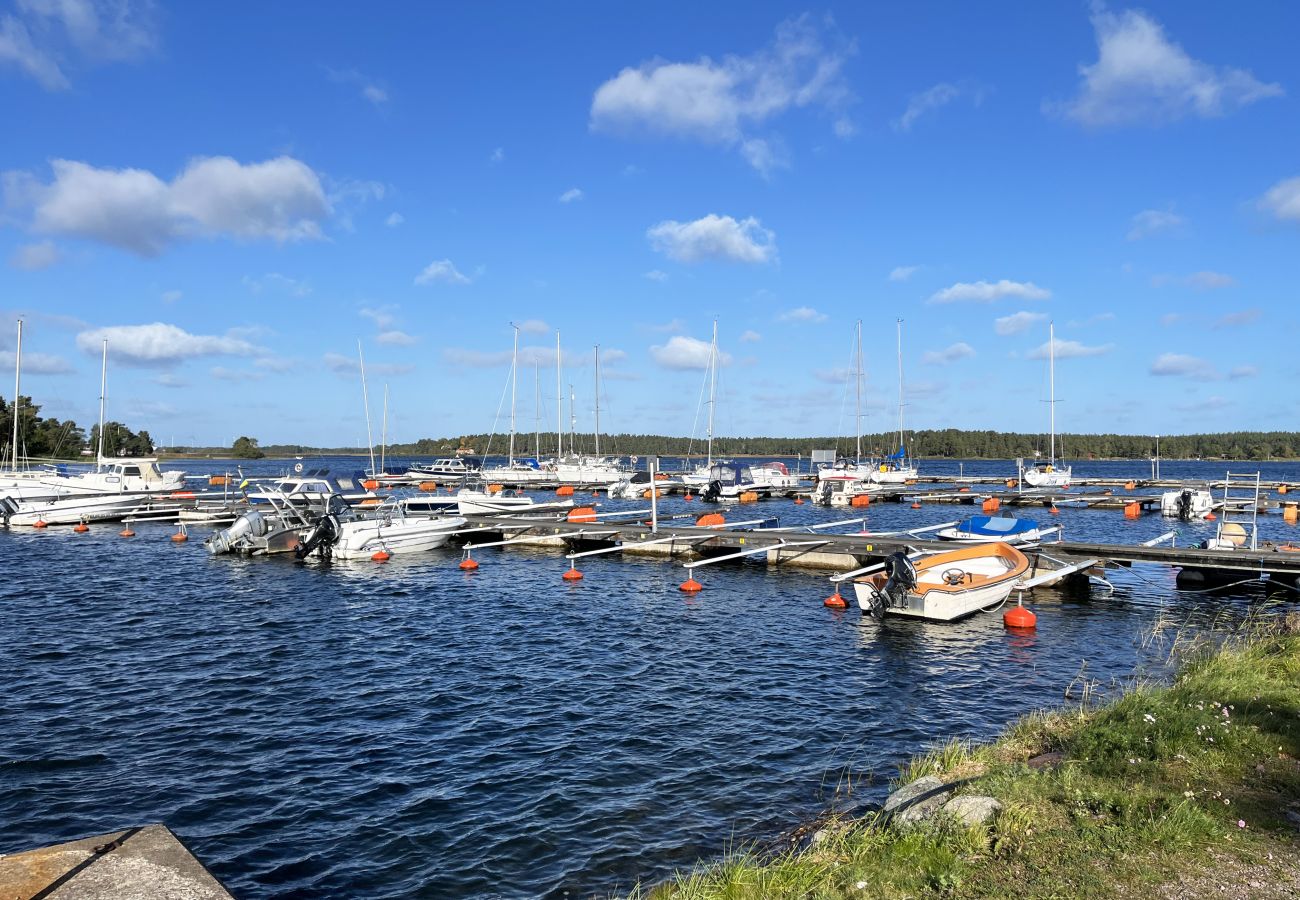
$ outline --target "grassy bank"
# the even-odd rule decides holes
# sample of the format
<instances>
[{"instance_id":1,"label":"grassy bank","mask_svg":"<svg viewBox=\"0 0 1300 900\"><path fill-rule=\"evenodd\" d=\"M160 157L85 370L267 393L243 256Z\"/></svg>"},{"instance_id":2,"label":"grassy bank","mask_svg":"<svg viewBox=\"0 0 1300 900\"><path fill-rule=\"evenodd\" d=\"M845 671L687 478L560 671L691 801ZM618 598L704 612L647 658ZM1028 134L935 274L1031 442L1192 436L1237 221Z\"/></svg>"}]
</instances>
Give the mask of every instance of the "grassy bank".
<instances>
[{"instance_id":1,"label":"grassy bank","mask_svg":"<svg viewBox=\"0 0 1300 900\"><path fill-rule=\"evenodd\" d=\"M829 820L813 846L775 856L745 853L633 896L697 900L790 897L800 898L970 896L1270 897L1300 894L1300 648L1300 618L1294 615L1235 635L1223 643L1184 650L1176 677L1167 685L1138 685L1105 707L1034 714L1013 725L993 744L973 746L955 741L912 761L900 784L928 774L963 783L955 793L996 797L1004 806L991 824L968 828L941 817L926 825L898 826L875 814L853 822Z\"/></svg>"}]
</instances>

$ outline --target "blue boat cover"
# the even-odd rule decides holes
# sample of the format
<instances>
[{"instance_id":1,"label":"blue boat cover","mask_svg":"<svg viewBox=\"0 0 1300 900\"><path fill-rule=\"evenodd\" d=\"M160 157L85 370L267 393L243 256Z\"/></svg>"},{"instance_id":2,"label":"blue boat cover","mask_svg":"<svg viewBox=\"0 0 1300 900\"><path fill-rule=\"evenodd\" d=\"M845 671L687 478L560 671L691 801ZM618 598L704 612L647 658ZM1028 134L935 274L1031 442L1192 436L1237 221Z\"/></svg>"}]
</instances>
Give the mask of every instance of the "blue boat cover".
<instances>
[{"instance_id":1,"label":"blue boat cover","mask_svg":"<svg viewBox=\"0 0 1300 900\"><path fill-rule=\"evenodd\" d=\"M1038 527L1036 522L1011 517L999 516L975 516L961 522L958 526L959 531L977 535L998 536L1019 535L1033 530Z\"/></svg>"},{"instance_id":2,"label":"blue boat cover","mask_svg":"<svg viewBox=\"0 0 1300 900\"><path fill-rule=\"evenodd\" d=\"M901 447L894 453L885 458L892 459L903 459L905 456L905 447Z\"/></svg>"}]
</instances>

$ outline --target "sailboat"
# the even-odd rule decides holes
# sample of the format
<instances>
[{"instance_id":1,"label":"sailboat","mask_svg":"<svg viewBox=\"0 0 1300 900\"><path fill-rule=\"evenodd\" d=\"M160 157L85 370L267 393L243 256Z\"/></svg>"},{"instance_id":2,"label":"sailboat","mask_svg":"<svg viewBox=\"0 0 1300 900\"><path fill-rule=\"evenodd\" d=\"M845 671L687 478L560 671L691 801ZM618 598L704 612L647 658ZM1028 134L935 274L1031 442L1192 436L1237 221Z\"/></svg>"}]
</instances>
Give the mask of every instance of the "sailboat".
<instances>
[{"instance_id":1,"label":"sailboat","mask_svg":"<svg viewBox=\"0 0 1300 900\"><path fill-rule=\"evenodd\" d=\"M23 323L20 318L17 323L17 340L15 356L15 384L13 400L10 410L12 421L12 442L9 471L0 473L0 497L7 497L16 501L53 499L67 492L43 483L40 479L51 474L46 470L19 469L20 403Z\"/></svg>"},{"instance_id":2,"label":"sailboat","mask_svg":"<svg viewBox=\"0 0 1300 900\"><path fill-rule=\"evenodd\" d=\"M901 326L903 321L900 317L896 323L897 330L898 362L898 449L892 454L881 459L870 474L870 479L876 484L903 484L917 478L918 470L907 454L904 433L903 415L904 411L904 387L901 345Z\"/></svg>"},{"instance_id":3,"label":"sailboat","mask_svg":"<svg viewBox=\"0 0 1300 900\"><path fill-rule=\"evenodd\" d=\"M519 458L515 457L517 385L519 327L512 324L514 332L511 371L511 402L510 429L507 462L505 466L484 467L481 473L484 483L517 486L525 486L531 484L536 484L550 480L551 476L543 471L535 458Z\"/></svg>"},{"instance_id":4,"label":"sailboat","mask_svg":"<svg viewBox=\"0 0 1300 900\"><path fill-rule=\"evenodd\" d=\"M855 422L855 456L853 460L840 459L833 465L823 466L818 469L817 485L812 495L813 502L821 505L834 506L851 506L855 498L869 495L881 489L869 479L875 465L863 462L862 455L861 398L863 378L862 321L856 323Z\"/></svg>"},{"instance_id":5,"label":"sailboat","mask_svg":"<svg viewBox=\"0 0 1300 900\"><path fill-rule=\"evenodd\" d=\"M712 479L712 472L714 465L712 450L714 427L714 413L716 397L716 370L718 357L717 342L717 322L715 318L713 325L708 371L709 389L707 428L707 457L705 463L697 467L693 472L683 475L682 480L688 487L705 487Z\"/></svg>"},{"instance_id":6,"label":"sailboat","mask_svg":"<svg viewBox=\"0 0 1300 900\"><path fill-rule=\"evenodd\" d=\"M1072 473L1071 467L1058 467L1055 452L1056 441L1055 422L1055 411L1054 364L1055 352L1054 323L1049 323L1049 414L1050 440L1049 461L1045 464L1026 467L1020 460L1020 474L1024 483L1036 488L1045 488L1068 487Z\"/></svg>"},{"instance_id":7,"label":"sailboat","mask_svg":"<svg viewBox=\"0 0 1300 900\"><path fill-rule=\"evenodd\" d=\"M616 461L601 455L600 446L600 347L596 344L594 352L595 393L594 456L578 455L572 446L569 454L558 456L552 467L556 478L561 484L574 485L607 486L622 481L629 473ZM557 348L557 368L559 363Z\"/></svg>"}]
</instances>

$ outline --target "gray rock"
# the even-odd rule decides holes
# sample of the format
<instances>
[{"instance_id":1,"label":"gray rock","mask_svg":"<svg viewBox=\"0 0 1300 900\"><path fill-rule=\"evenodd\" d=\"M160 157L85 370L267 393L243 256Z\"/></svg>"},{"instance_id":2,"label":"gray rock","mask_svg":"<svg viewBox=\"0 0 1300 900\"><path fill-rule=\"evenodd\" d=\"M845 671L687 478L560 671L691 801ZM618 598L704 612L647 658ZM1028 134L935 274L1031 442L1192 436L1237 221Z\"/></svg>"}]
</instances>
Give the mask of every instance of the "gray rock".
<instances>
[{"instance_id":1,"label":"gray rock","mask_svg":"<svg viewBox=\"0 0 1300 900\"><path fill-rule=\"evenodd\" d=\"M886 814L891 814L896 822L903 824L918 823L931 817L946 800L948 794L955 786L946 784L935 776L924 776L892 793L885 802L883 810Z\"/></svg>"},{"instance_id":2,"label":"gray rock","mask_svg":"<svg viewBox=\"0 0 1300 900\"><path fill-rule=\"evenodd\" d=\"M810 845L815 847L825 842L829 837L829 832L825 829L819 829L811 835L810 841Z\"/></svg>"},{"instance_id":3,"label":"gray rock","mask_svg":"<svg viewBox=\"0 0 1300 900\"><path fill-rule=\"evenodd\" d=\"M968 826L976 826L988 823L1001 811L1002 805L997 799L987 796L963 795L951 799L943 805L942 812Z\"/></svg>"}]
</instances>

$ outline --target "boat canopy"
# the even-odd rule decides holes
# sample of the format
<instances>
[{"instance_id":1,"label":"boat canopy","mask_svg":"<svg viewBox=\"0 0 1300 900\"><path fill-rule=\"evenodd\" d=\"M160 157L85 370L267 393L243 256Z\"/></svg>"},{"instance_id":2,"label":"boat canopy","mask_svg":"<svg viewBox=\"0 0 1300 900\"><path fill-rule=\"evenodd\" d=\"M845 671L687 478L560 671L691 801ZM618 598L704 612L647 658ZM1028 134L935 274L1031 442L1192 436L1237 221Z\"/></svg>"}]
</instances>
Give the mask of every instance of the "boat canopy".
<instances>
[{"instance_id":1,"label":"boat canopy","mask_svg":"<svg viewBox=\"0 0 1300 900\"><path fill-rule=\"evenodd\" d=\"M904 447L900 447L896 452L886 457L886 458L891 459L901 459L905 458L906 452Z\"/></svg>"},{"instance_id":2,"label":"boat canopy","mask_svg":"<svg viewBox=\"0 0 1300 900\"><path fill-rule=\"evenodd\" d=\"M958 526L959 531L971 534L995 537L1000 537L1023 534L1034 530L1038 527L1037 523L1027 520L1003 516L974 516L961 522Z\"/></svg>"},{"instance_id":3,"label":"boat canopy","mask_svg":"<svg viewBox=\"0 0 1300 900\"><path fill-rule=\"evenodd\" d=\"M711 468L709 474L710 481L717 481L724 485L734 485L752 483L753 479L749 467L730 463L715 463Z\"/></svg>"}]
</instances>

